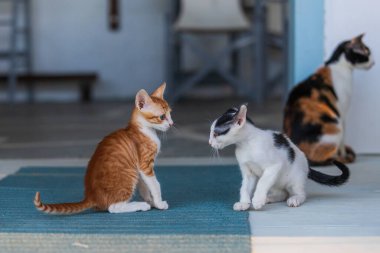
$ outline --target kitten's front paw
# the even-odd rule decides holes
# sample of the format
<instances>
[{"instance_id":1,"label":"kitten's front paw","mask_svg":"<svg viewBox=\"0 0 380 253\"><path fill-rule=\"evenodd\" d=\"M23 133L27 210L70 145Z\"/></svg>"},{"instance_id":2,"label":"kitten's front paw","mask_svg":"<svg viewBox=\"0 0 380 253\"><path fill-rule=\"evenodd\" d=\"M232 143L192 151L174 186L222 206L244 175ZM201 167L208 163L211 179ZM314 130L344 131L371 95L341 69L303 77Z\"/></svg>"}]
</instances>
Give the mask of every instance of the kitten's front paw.
<instances>
[{"instance_id":1,"label":"kitten's front paw","mask_svg":"<svg viewBox=\"0 0 380 253\"><path fill-rule=\"evenodd\" d=\"M160 202L155 202L154 206L158 209L163 210L169 209L168 208L168 203L166 201L162 201Z\"/></svg>"},{"instance_id":2,"label":"kitten's front paw","mask_svg":"<svg viewBox=\"0 0 380 253\"><path fill-rule=\"evenodd\" d=\"M261 199L257 198L253 198L252 200L252 204L254 209L257 210L261 209L266 203L266 198Z\"/></svg>"},{"instance_id":3,"label":"kitten's front paw","mask_svg":"<svg viewBox=\"0 0 380 253\"><path fill-rule=\"evenodd\" d=\"M301 205L305 200L305 197L301 196L293 196L289 198L288 197L287 204L290 207L297 207Z\"/></svg>"},{"instance_id":4,"label":"kitten's front paw","mask_svg":"<svg viewBox=\"0 0 380 253\"><path fill-rule=\"evenodd\" d=\"M250 205L250 203L236 202L233 207L233 210L238 211L243 211L249 209Z\"/></svg>"}]
</instances>

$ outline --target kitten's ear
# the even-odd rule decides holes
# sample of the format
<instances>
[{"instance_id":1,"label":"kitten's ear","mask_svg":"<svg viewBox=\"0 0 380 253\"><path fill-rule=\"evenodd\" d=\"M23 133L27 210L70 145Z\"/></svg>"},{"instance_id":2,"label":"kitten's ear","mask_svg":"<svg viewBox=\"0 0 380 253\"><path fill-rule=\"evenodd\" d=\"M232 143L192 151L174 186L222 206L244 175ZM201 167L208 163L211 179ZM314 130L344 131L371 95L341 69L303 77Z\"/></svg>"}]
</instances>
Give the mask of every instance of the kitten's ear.
<instances>
[{"instance_id":1,"label":"kitten's ear","mask_svg":"<svg viewBox=\"0 0 380 253\"><path fill-rule=\"evenodd\" d=\"M164 92L166 87L166 82L162 83L151 95L151 96L156 97L162 99L163 99Z\"/></svg>"},{"instance_id":2,"label":"kitten's ear","mask_svg":"<svg viewBox=\"0 0 380 253\"><path fill-rule=\"evenodd\" d=\"M137 107L140 111L144 111L146 110L150 107L153 102L148 93L143 89L141 89L136 95L135 101L136 109Z\"/></svg>"},{"instance_id":3,"label":"kitten's ear","mask_svg":"<svg viewBox=\"0 0 380 253\"><path fill-rule=\"evenodd\" d=\"M247 107L244 103L244 105L241 105L239 111L235 117L235 121L237 125L242 126L245 124L246 120L247 111Z\"/></svg>"}]
</instances>

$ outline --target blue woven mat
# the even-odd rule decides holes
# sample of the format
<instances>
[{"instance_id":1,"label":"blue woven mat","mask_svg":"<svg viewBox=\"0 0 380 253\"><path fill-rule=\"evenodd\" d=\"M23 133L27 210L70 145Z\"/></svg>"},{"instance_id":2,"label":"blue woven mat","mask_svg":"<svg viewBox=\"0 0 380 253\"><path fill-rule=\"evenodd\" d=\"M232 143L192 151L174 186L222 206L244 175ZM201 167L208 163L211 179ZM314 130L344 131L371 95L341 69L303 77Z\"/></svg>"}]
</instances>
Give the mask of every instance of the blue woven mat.
<instances>
[{"instance_id":1,"label":"blue woven mat","mask_svg":"<svg viewBox=\"0 0 380 253\"><path fill-rule=\"evenodd\" d=\"M153 210L142 212L119 214L111 214L104 212L86 211L85 213L69 216L46 215L35 210L33 200L36 191L40 191L42 200L47 203L72 202L81 200L83 195L83 184L84 168L63 167L36 167L24 168L0 181L0 232L48 233L99 234L176 234L247 235L248 239L250 234L248 219L248 212L234 212L232 208L233 204L238 198L238 191L241 180L238 168L231 166L169 166L156 168L157 175L162 187L163 199L168 201L169 209L165 211Z\"/></svg>"}]
</instances>

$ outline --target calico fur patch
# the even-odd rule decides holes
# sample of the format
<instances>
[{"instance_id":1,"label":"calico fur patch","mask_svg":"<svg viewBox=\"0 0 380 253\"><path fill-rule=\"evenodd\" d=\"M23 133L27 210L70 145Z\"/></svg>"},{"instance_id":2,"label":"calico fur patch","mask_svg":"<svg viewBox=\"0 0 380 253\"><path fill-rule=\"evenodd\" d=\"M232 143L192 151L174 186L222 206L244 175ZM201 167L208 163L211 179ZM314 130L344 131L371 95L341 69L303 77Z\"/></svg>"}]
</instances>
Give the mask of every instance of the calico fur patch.
<instances>
[{"instance_id":1,"label":"calico fur patch","mask_svg":"<svg viewBox=\"0 0 380 253\"><path fill-rule=\"evenodd\" d=\"M369 68L374 64L370 59L371 51L362 41L363 34L352 39L340 43L324 66L318 69L316 72L293 88L288 97L284 112L283 131L306 155L310 162L318 164L331 162L334 159L344 162L349 162L355 160L355 153L344 146L342 121L347 110L347 101L349 101L352 69L356 68ZM340 108L343 104L344 109ZM333 81L338 80L335 84Z\"/></svg>"}]
</instances>

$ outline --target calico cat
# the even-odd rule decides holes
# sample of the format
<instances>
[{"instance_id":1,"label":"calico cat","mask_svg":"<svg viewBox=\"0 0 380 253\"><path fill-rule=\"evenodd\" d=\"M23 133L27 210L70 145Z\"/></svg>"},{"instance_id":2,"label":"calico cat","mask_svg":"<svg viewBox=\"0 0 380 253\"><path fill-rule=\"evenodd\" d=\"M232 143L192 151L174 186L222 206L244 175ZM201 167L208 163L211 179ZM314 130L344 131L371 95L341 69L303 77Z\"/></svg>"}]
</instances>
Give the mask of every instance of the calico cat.
<instances>
[{"instance_id":1,"label":"calico cat","mask_svg":"<svg viewBox=\"0 0 380 253\"><path fill-rule=\"evenodd\" d=\"M78 213L90 208L98 210L107 210L111 213L117 213L141 211L148 211L152 206L158 209L167 209L168 205L166 201L162 201L160 185L155 175L153 167L156 156L160 149L160 141L157 136L156 130L163 131L167 131L173 124L170 113L171 109L163 97L166 85L165 82L155 91L149 96L145 90L140 90L137 94L135 100L135 107L132 112L131 118L127 127L116 131L105 137L98 145L95 152L89 162L85 177L85 186L84 199L76 203L50 204L43 204L40 199L40 195L38 191L35 196L34 203L35 207L42 212L54 214L71 214ZM145 202L129 202L132 197L136 186L141 196Z\"/></svg>"},{"instance_id":2,"label":"calico cat","mask_svg":"<svg viewBox=\"0 0 380 253\"><path fill-rule=\"evenodd\" d=\"M240 191L240 200L234 204L233 209L236 211L248 210L252 203L253 209L260 209L267 203L279 202L287 199L287 205L290 207L298 207L306 200L305 185L307 178L324 185L333 186L338 186L343 184L349 179L349 169L342 163L335 161L333 162L343 173L339 176L332 176L321 173L310 168L307 160L303 152L285 135L281 133L269 130L263 130L255 126L252 121L246 116L247 112L247 105L242 105L239 109L235 108L229 109L220 117L214 121L211 127L209 143L214 149L222 149L229 145L236 144L236 155L242 175L242 183Z\"/></svg>"},{"instance_id":3,"label":"calico cat","mask_svg":"<svg viewBox=\"0 0 380 253\"><path fill-rule=\"evenodd\" d=\"M325 165L329 164L334 160L346 163L354 162L356 156L353 150L344 143L345 122L350 100L352 88L352 73L354 68L363 69L370 69L374 64L370 50L362 41L363 35L360 35L350 40L342 42L336 49L328 61L311 76L293 88L288 98L285 108L283 130L298 147L305 153L311 164L316 165Z\"/></svg>"}]
</instances>

